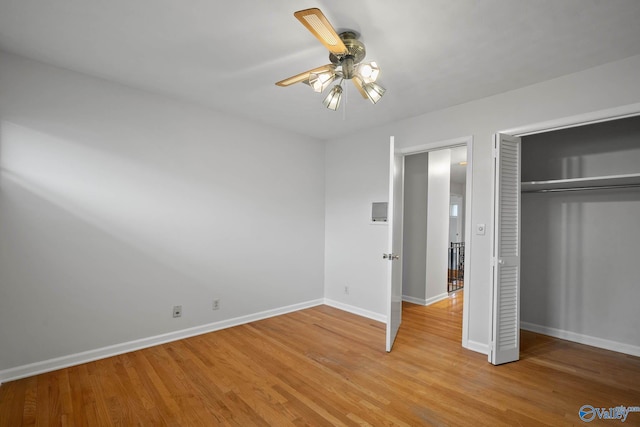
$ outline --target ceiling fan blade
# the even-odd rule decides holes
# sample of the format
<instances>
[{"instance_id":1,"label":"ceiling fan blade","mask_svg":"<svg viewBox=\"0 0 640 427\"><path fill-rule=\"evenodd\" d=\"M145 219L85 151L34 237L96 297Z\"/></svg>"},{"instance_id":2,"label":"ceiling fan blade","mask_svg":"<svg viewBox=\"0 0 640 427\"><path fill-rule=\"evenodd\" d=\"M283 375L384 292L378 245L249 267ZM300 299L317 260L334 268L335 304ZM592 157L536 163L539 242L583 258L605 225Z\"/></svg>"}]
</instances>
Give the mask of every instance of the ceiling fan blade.
<instances>
[{"instance_id":1,"label":"ceiling fan blade","mask_svg":"<svg viewBox=\"0 0 640 427\"><path fill-rule=\"evenodd\" d=\"M362 82L358 77L353 77L352 80L354 84L364 99L368 99L368 97L363 87Z\"/></svg>"},{"instance_id":2,"label":"ceiling fan blade","mask_svg":"<svg viewBox=\"0 0 640 427\"><path fill-rule=\"evenodd\" d=\"M312 8L295 12L294 15L314 36L320 40L327 49L332 53L338 55L347 53L347 49L337 33L321 11L317 8Z\"/></svg>"},{"instance_id":3,"label":"ceiling fan blade","mask_svg":"<svg viewBox=\"0 0 640 427\"><path fill-rule=\"evenodd\" d=\"M336 66L333 64L328 64L323 66L309 70L291 77L287 78L276 83L277 86L285 87L297 83L302 82L308 79L311 73L317 73L325 71L335 70Z\"/></svg>"}]
</instances>

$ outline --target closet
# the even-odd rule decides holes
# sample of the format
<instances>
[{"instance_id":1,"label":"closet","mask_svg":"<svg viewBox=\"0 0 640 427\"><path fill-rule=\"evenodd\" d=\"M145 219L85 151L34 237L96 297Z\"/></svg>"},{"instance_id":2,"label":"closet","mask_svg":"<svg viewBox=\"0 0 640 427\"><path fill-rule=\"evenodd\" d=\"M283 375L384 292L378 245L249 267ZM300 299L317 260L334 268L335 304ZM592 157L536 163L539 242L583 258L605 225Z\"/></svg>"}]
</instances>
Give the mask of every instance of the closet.
<instances>
[{"instance_id":1,"label":"closet","mask_svg":"<svg viewBox=\"0 0 640 427\"><path fill-rule=\"evenodd\" d=\"M521 285L520 310L521 328L631 354L640 355L640 318L638 311L640 290L640 117L633 117L526 136L522 137L521 150Z\"/></svg>"}]
</instances>

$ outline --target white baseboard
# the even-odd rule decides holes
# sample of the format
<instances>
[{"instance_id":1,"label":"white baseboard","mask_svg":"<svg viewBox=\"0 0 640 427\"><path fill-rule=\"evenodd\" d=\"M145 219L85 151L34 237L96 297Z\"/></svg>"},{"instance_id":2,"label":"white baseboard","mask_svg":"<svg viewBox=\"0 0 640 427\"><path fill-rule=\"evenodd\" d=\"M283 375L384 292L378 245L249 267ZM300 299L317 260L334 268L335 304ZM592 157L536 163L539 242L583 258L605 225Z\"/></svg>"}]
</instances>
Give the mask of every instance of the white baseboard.
<instances>
[{"instance_id":1,"label":"white baseboard","mask_svg":"<svg viewBox=\"0 0 640 427\"><path fill-rule=\"evenodd\" d=\"M466 340L466 342L463 342L463 347L476 352L487 355L489 354L489 348L488 344L481 343L470 340Z\"/></svg>"},{"instance_id":2,"label":"white baseboard","mask_svg":"<svg viewBox=\"0 0 640 427\"><path fill-rule=\"evenodd\" d=\"M410 296L406 295L403 295L402 298L403 301L423 306L426 305L426 299L423 299Z\"/></svg>"},{"instance_id":3,"label":"white baseboard","mask_svg":"<svg viewBox=\"0 0 640 427\"><path fill-rule=\"evenodd\" d=\"M427 299L423 299L405 295L402 296L402 300L411 303L426 306L430 305L448 298L449 294L448 293L444 293Z\"/></svg>"},{"instance_id":4,"label":"white baseboard","mask_svg":"<svg viewBox=\"0 0 640 427\"><path fill-rule=\"evenodd\" d=\"M334 300L324 298L324 304L344 311L384 323L387 321L387 316L357 307L339 302Z\"/></svg>"},{"instance_id":5,"label":"white baseboard","mask_svg":"<svg viewBox=\"0 0 640 427\"><path fill-rule=\"evenodd\" d=\"M96 349L7 369L0 371L0 384L9 381L27 377L64 368L138 350L182 339L244 324L308 308L324 304L324 299L318 299L305 302L220 321L177 331L146 338Z\"/></svg>"},{"instance_id":6,"label":"white baseboard","mask_svg":"<svg viewBox=\"0 0 640 427\"><path fill-rule=\"evenodd\" d=\"M426 299L425 304L426 305L430 305L448 298L449 294L445 292L439 295L429 298Z\"/></svg>"},{"instance_id":7,"label":"white baseboard","mask_svg":"<svg viewBox=\"0 0 640 427\"><path fill-rule=\"evenodd\" d=\"M538 333L587 345L640 357L640 346L633 345L604 339L554 328L520 321L520 325L521 329Z\"/></svg>"}]
</instances>

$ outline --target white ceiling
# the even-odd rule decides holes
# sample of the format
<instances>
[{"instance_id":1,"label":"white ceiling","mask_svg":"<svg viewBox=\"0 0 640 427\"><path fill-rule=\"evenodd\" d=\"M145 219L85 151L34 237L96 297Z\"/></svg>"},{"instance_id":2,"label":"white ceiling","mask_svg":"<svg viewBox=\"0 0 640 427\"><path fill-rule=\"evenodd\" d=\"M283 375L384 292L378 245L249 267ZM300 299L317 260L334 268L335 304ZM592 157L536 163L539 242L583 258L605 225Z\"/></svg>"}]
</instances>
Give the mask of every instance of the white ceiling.
<instances>
[{"instance_id":1,"label":"white ceiling","mask_svg":"<svg viewBox=\"0 0 640 427\"><path fill-rule=\"evenodd\" d=\"M194 101L218 110L321 139L326 139L484 97L635 55L640 54L640 0L408 0L396 2L378 0L324 1L288 0L272 1L250 0L216 1L206 0L0 0L0 49L133 86ZM318 6L337 30L356 29L367 48L367 60L376 60L382 70L379 81L388 91L376 106L365 100L349 85L346 108L335 112L323 108L321 96L302 83L285 89L274 85L276 81L329 62L326 50L293 16L293 11Z\"/></svg>"}]
</instances>

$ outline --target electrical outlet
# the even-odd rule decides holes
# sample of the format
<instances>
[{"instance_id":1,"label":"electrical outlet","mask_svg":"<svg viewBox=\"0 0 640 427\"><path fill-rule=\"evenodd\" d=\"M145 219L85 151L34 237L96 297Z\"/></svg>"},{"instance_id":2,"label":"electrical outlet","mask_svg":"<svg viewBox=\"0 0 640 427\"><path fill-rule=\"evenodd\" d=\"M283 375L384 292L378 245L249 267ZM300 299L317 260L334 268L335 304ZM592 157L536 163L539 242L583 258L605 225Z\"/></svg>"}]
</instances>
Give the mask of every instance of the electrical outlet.
<instances>
[{"instance_id":1,"label":"electrical outlet","mask_svg":"<svg viewBox=\"0 0 640 427\"><path fill-rule=\"evenodd\" d=\"M182 306L180 305L178 305L173 307L173 316L174 318L181 317L182 315Z\"/></svg>"},{"instance_id":2,"label":"electrical outlet","mask_svg":"<svg viewBox=\"0 0 640 427\"><path fill-rule=\"evenodd\" d=\"M220 299L215 299L213 300L212 309L215 310L219 310L220 308Z\"/></svg>"},{"instance_id":3,"label":"electrical outlet","mask_svg":"<svg viewBox=\"0 0 640 427\"><path fill-rule=\"evenodd\" d=\"M349 294L349 288L348 286L344 286L344 294L348 294L347 295Z\"/></svg>"}]
</instances>

